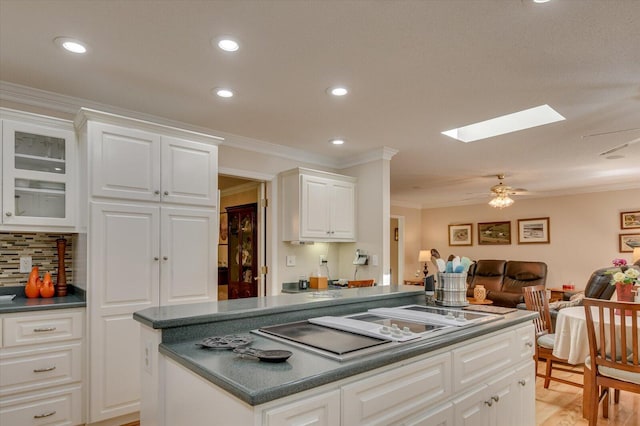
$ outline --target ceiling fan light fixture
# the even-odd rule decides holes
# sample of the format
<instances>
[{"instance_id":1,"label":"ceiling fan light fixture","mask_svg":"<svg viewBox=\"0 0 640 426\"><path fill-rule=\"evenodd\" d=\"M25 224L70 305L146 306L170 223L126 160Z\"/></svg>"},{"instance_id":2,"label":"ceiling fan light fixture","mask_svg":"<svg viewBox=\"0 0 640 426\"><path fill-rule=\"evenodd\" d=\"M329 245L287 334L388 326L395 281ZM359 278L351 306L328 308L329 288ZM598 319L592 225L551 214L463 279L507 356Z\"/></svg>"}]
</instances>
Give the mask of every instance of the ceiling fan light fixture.
<instances>
[{"instance_id":1,"label":"ceiling fan light fixture","mask_svg":"<svg viewBox=\"0 0 640 426\"><path fill-rule=\"evenodd\" d=\"M511 206L514 202L514 200L513 199L509 197L509 195L505 193L502 193L497 195L491 200L490 200L488 204L492 207L496 208L501 209Z\"/></svg>"}]
</instances>

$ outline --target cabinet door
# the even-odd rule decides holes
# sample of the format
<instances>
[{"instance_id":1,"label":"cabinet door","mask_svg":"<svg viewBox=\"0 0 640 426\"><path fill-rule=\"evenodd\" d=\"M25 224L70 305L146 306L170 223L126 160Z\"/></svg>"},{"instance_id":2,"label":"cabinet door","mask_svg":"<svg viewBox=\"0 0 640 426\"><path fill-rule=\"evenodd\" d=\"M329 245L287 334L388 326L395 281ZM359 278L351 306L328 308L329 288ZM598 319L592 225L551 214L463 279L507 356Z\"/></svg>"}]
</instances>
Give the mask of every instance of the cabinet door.
<instances>
[{"instance_id":1,"label":"cabinet door","mask_svg":"<svg viewBox=\"0 0 640 426\"><path fill-rule=\"evenodd\" d=\"M493 404L488 393L488 386L482 385L472 392L464 395L454 400L454 424L457 426L489 426L490 417L489 404Z\"/></svg>"},{"instance_id":2,"label":"cabinet door","mask_svg":"<svg viewBox=\"0 0 640 426\"><path fill-rule=\"evenodd\" d=\"M9 120L3 120L2 142L3 224L8 225L74 226L75 168L75 136L70 124L68 130Z\"/></svg>"},{"instance_id":3,"label":"cabinet door","mask_svg":"<svg viewBox=\"0 0 640 426\"><path fill-rule=\"evenodd\" d=\"M330 392L298 401L276 408L267 410L264 415L266 426L285 426L304 425L331 426L340 425L340 390L335 390Z\"/></svg>"},{"instance_id":4,"label":"cabinet door","mask_svg":"<svg viewBox=\"0 0 640 426\"><path fill-rule=\"evenodd\" d=\"M316 238L325 239L330 238L330 213L331 185L329 180L311 176L301 175L300 237L303 238Z\"/></svg>"},{"instance_id":5,"label":"cabinet door","mask_svg":"<svg viewBox=\"0 0 640 426\"><path fill-rule=\"evenodd\" d=\"M493 403L490 410L490 424L497 426L506 426L521 425L515 421L515 415L519 401L517 393L515 377L515 371L512 370L507 373L489 382L489 398Z\"/></svg>"},{"instance_id":6,"label":"cabinet door","mask_svg":"<svg viewBox=\"0 0 640 426\"><path fill-rule=\"evenodd\" d=\"M201 302L217 300L216 284L216 252L217 244L216 215L216 210L168 208L163 206L161 210L161 258L160 305L166 305L193 302Z\"/></svg>"},{"instance_id":7,"label":"cabinet door","mask_svg":"<svg viewBox=\"0 0 640 426\"><path fill-rule=\"evenodd\" d=\"M518 400L514 408L514 424L525 426L532 426L536 424L535 411L535 365L532 361L516 369L515 381L516 379L516 392L518 396Z\"/></svg>"},{"instance_id":8,"label":"cabinet door","mask_svg":"<svg viewBox=\"0 0 640 426\"><path fill-rule=\"evenodd\" d=\"M140 387L140 338L139 323L132 318L132 312L158 305L159 259L159 207L98 203L91 203L91 222L89 235L90 255L89 262L90 280L88 284L90 325L89 340L90 377L89 382L91 399L89 413L91 423L134 412L139 410Z\"/></svg>"},{"instance_id":9,"label":"cabinet door","mask_svg":"<svg viewBox=\"0 0 640 426\"><path fill-rule=\"evenodd\" d=\"M332 238L339 239L355 239L355 184L348 182L335 182L332 186L332 195L330 204L331 212L331 225L330 234Z\"/></svg>"},{"instance_id":10,"label":"cabinet door","mask_svg":"<svg viewBox=\"0 0 640 426\"><path fill-rule=\"evenodd\" d=\"M92 196L149 201L160 201L160 155L161 149L160 136L152 133L106 124L91 122L89 126L90 154L92 182Z\"/></svg>"},{"instance_id":11,"label":"cabinet door","mask_svg":"<svg viewBox=\"0 0 640 426\"><path fill-rule=\"evenodd\" d=\"M217 197L217 146L162 136L162 185L162 201L166 202L210 206L215 206Z\"/></svg>"}]
</instances>

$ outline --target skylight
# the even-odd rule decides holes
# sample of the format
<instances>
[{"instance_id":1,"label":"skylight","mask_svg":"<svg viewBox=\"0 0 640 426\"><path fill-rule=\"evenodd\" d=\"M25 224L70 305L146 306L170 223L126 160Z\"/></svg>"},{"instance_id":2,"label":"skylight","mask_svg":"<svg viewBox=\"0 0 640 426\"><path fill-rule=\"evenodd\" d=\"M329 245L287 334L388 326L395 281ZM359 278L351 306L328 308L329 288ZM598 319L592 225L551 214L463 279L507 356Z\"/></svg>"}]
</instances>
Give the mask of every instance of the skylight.
<instances>
[{"instance_id":1,"label":"skylight","mask_svg":"<svg viewBox=\"0 0 640 426\"><path fill-rule=\"evenodd\" d=\"M443 131L442 134L466 143L488 138L530 128L545 125L566 119L547 104L502 116L454 129Z\"/></svg>"}]
</instances>

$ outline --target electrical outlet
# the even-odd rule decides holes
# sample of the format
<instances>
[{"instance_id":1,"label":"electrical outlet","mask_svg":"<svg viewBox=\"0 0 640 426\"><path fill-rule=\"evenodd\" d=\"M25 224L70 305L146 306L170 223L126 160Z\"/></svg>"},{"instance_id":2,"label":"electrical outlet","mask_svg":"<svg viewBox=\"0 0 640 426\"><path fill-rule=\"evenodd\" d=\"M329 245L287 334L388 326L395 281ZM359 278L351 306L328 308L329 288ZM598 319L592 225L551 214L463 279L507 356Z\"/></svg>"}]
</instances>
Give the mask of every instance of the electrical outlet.
<instances>
[{"instance_id":1,"label":"electrical outlet","mask_svg":"<svg viewBox=\"0 0 640 426\"><path fill-rule=\"evenodd\" d=\"M290 267L292 266L296 266L296 257L292 255L288 255L287 257L286 255L286 266Z\"/></svg>"},{"instance_id":2,"label":"electrical outlet","mask_svg":"<svg viewBox=\"0 0 640 426\"><path fill-rule=\"evenodd\" d=\"M321 266L326 264L328 263L327 258L327 256L325 255L320 255L320 264Z\"/></svg>"},{"instance_id":3,"label":"electrical outlet","mask_svg":"<svg viewBox=\"0 0 640 426\"><path fill-rule=\"evenodd\" d=\"M32 269L32 257L30 256L23 256L19 259L20 263L20 267L19 268L21 273L29 273Z\"/></svg>"}]
</instances>

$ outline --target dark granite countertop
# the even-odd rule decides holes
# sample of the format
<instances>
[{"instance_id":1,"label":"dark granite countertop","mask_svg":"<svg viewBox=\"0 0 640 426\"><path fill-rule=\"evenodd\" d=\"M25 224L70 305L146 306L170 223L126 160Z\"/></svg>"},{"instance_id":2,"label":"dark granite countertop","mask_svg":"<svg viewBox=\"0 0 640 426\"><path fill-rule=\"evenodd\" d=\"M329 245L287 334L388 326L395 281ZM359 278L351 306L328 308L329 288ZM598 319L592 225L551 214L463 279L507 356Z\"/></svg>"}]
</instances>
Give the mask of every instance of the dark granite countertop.
<instances>
[{"instance_id":1,"label":"dark granite countertop","mask_svg":"<svg viewBox=\"0 0 640 426\"><path fill-rule=\"evenodd\" d=\"M18 312L26 312L56 309L65 309L81 307L86 307L86 299L84 290L68 284L68 295L63 297L41 298L27 298L24 293L24 286L12 286L0 287L0 295L8 295L15 294L16 296L12 301L0 301L0 314Z\"/></svg>"},{"instance_id":2,"label":"dark granite countertop","mask_svg":"<svg viewBox=\"0 0 640 426\"><path fill-rule=\"evenodd\" d=\"M135 313L134 318L150 327L162 330L162 342L158 348L161 353L250 405L258 405L384 366L431 352L445 350L448 346L532 320L538 313L523 311L509 313L499 320L409 344L393 346L384 351L345 361L337 361L300 348L253 334L252 347L263 349L288 349L294 354L285 363L265 363L252 358L244 358L228 350L203 349L196 344L205 337L232 333L247 334L253 329L269 324L288 322L320 315L338 315L365 310L377 306L398 306L414 303L424 303L424 292L414 286L382 286L342 290L339 297L315 298L308 294L290 294L257 299L245 299L212 303L148 309Z\"/></svg>"}]
</instances>

